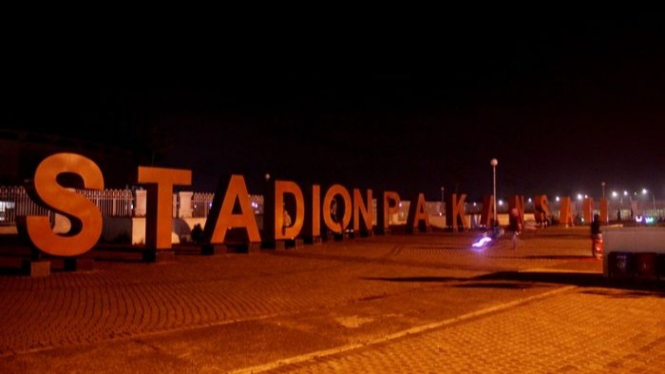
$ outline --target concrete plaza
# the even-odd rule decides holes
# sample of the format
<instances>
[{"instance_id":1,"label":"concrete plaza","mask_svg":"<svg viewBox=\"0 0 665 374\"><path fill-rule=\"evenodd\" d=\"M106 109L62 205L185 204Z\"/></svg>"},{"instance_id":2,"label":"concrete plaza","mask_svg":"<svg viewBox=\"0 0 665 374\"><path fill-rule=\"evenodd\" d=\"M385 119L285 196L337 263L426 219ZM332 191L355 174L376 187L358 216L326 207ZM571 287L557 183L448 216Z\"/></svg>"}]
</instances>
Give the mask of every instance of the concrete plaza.
<instances>
[{"instance_id":1,"label":"concrete plaza","mask_svg":"<svg viewBox=\"0 0 665 374\"><path fill-rule=\"evenodd\" d=\"M478 232L399 234L330 242L288 250L202 256L177 248L175 261L154 264L112 256L98 249L94 271L53 273L40 279L8 274L0 275L0 373L249 373L254 372L299 373L665 373L665 294L660 283L614 283L602 277L602 262L591 257L588 228L551 228L523 233L516 251L504 237L488 249L471 250L471 243L478 238Z\"/></svg>"}]
</instances>

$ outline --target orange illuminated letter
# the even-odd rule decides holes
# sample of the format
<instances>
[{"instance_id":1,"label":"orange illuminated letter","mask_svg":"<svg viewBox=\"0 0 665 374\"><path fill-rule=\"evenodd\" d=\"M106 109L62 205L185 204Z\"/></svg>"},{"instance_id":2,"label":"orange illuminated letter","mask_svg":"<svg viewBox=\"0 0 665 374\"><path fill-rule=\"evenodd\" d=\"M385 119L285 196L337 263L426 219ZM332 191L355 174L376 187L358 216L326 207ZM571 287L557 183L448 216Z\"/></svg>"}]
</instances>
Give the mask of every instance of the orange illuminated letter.
<instances>
[{"instance_id":1,"label":"orange illuminated letter","mask_svg":"<svg viewBox=\"0 0 665 374\"><path fill-rule=\"evenodd\" d=\"M138 183L147 185L146 238L146 248L151 250L166 249L171 249L171 239L173 212L173 185L191 185L192 174L190 170L184 170L149 167L144 167L138 166Z\"/></svg>"},{"instance_id":2,"label":"orange illuminated letter","mask_svg":"<svg viewBox=\"0 0 665 374\"><path fill-rule=\"evenodd\" d=\"M354 225L354 231L368 236L373 230L373 205L372 190L368 189L366 193L366 199L364 203L363 201L361 192L358 188L353 190L354 213L353 217Z\"/></svg>"},{"instance_id":3,"label":"orange illuminated letter","mask_svg":"<svg viewBox=\"0 0 665 374\"><path fill-rule=\"evenodd\" d=\"M351 221L352 212L351 197L347 189L340 185L337 184L330 187L326 193L323 203L324 208L323 213L323 218L324 222L329 229L335 233L342 234ZM337 194L342 197L344 214L340 222L336 222L333 220L332 213L330 209L333 200ZM336 220L340 221L339 212Z\"/></svg>"},{"instance_id":4,"label":"orange illuminated letter","mask_svg":"<svg viewBox=\"0 0 665 374\"><path fill-rule=\"evenodd\" d=\"M232 175L226 188L222 185L216 190L211 209L204 228L204 240L209 244L223 244L226 237L227 230L233 228L245 228L249 242L253 243L261 241L259 230L253 212L249 196L244 179L243 175ZM237 200L240 213L234 213Z\"/></svg>"},{"instance_id":5,"label":"orange illuminated letter","mask_svg":"<svg viewBox=\"0 0 665 374\"><path fill-rule=\"evenodd\" d=\"M100 190L104 189L104 184L102 172L92 160L80 155L69 153L59 153L46 158L37 167L32 185L29 189L34 198L39 204L62 214L70 219L72 230L66 235L58 235L52 231L48 217L44 216L27 216L25 224L28 237L35 247L51 255L64 256L75 256L86 252L94 246L101 236L103 223L101 212L93 203L81 195L70 191L58 184L57 178L60 174L69 173L78 175L83 181L83 188L87 189Z\"/></svg>"},{"instance_id":6,"label":"orange illuminated letter","mask_svg":"<svg viewBox=\"0 0 665 374\"><path fill-rule=\"evenodd\" d=\"M604 198L600 198L600 217L601 223L606 224L608 223L608 200Z\"/></svg>"},{"instance_id":7,"label":"orange illuminated letter","mask_svg":"<svg viewBox=\"0 0 665 374\"><path fill-rule=\"evenodd\" d=\"M458 227L461 225L462 229L468 226L466 221L464 204L466 196L465 193L461 195L459 201L456 194L452 194L446 210L447 216L446 218L455 233L458 231Z\"/></svg>"},{"instance_id":8,"label":"orange illuminated letter","mask_svg":"<svg viewBox=\"0 0 665 374\"><path fill-rule=\"evenodd\" d=\"M559 224L564 225L568 227L569 225L574 227L572 202L570 197L565 197L561 199L560 206L560 220Z\"/></svg>"},{"instance_id":9,"label":"orange illuminated letter","mask_svg":"<svg viewBox=\"0 0 665 374\"><path fill-rule=\"evenodd\" d=\"M534 202L535 218L537 223L541 223L546 221L551 214L550 212L548 200L546 195L539 195L534 198Z\"/></svg>"},{"instance_id":10,"label":"orange illuminated letter","mask_svg":"<svg viewBox=\"0 0 665 374\"><path fill-rule=\"evenodd\" d=\"M319 240L321 235L320 222L321 217L320 194L320 185L315 184L308 190L306 190L306 194L305 201L307 205L305 210L304 231L304 238L309 243L317 243Z\"/></svg>"},{"instance_id":11,"label":"orange illuminated letter","mask_svg":"<svg viewBox=\"0 0 665 374\"><path fill-rule=\"evenodd\" d=\"M303 226L304 214L304 198L301 190L296 183L288 181L275 181L275 187L274 232L274 240L289 239L294 239L299 235ZM288 193L294 196L295 200L295 216L292 225L289 227L284 227L284 211L286 208L284 201L284 193Z\"/></svg>"},{"instance_id":12,"label":"orange illuminated letter","mask_svg":"<svg viewBox=\"0 0 665 374\"><path fill-rule=\"evenodd\" d=\"M407 230L411 232L419 231L424 232L428 231L430 227L429 219L429 215L426 208L426 203L425 199L424 194L420 193L416 198L412 199L409 209L407 220Z\"/></svg>"},{"instance_id":13,"label":"orange illuminated letter","mask_svg":"<svg viewBox=\"0 0 665 374\"><path fill-rule=\"evenodd\" d=\"M582 207L583 213L583 218L586 224L590 224L592 222L593 218L593 207L594 203L593 198L584 198Z\"/></svg>"},{"instance_id":14,"label":"orange illuminated letter","mask_svg":"<svg viewBox=\"0 0 665 374\"><path fill-rule=\"evenodd\" d=\"M377 232L380 234L390 234L390 215L399 213L400 198L398 193L391 191L379 191L377 201Z\"/></svg>"},{"instance_id":15,"label":"orange illuminated letter","mask_svg":"<svg viewBox=\"0 0 665 374\"><path fill-rule=\"evenodd\" d=\"M493 219L495 210L494 202L494 198L493 194L488 196L484 196L483 199L481 217L481 225L488 227L492 226Z\"/></svg>"}]
</instances>

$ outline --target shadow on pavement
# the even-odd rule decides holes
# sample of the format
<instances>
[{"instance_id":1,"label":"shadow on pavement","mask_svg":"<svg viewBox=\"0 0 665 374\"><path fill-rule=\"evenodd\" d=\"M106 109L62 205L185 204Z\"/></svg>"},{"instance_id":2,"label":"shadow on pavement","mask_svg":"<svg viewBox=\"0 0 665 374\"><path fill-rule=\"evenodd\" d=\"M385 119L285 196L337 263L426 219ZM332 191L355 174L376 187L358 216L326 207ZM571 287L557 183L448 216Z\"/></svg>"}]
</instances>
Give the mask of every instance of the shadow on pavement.
<instances>
[{"instance_id":1,"label":"shadow on pavement","mask_svg":"<svg viewBox=\"0 0 665 374\"><path fill-rule=\"evenodd\" d=\"M533 271L525 272L506 271L493 273L472 278L444 277L389 277L361 278L365 280L396 282L447 283L452 282L462 282L451 286L458 288L479 288L524 289L535 287L537 283L543 283L569 285L586 288L605 288L608 292L596 290L583 291L590 293L611 295L615 297L638 297L647 295L651 296L656 295L660 297L665 297L665 282L652 279L607 279L600 273L586 273L570 271L542 272ZM628 290L633 292L627 293L623 292L620 296L610 293L610 289Z\"/></svg>"},{"instance_id":2,"label":"shadow on pavement","mask_svg":"<svg viewBox=\"0 0 665 374\"><path fill-rule=\"evenodd\" d=\"M387 281L390 282L438 282L442 283L454 281L462 281L467 280L466 278L446 277L375 277L377 278L371 277L373 278L360 278L363 280Z\"/></svg>"},{"instance_id":3,"label":"shadow on pavement","mask_svg":"<svg viewBox=\"0 0 665 374\"><path fill-rule=\"evenodd\" d=\"M462 282L471 280L467 278L447 277L382 277L380 278L361 278L364 280L369 280L393 282L410 282L433 283ZM527 283L513 282L476 282L472 283L466 282L465 283L456 285L453 287L468 288L483 288L506 289L524 289L534 287L535 285Z\"/></svg>"},{"instance_id":4,"label":"shadow on pavement","mask_svg":"<svg viewBox=\"0 0 665 374\"><path fill-rule=\"evenodd\" d=\"M526 259L543 260L579 260L598 261L594 257L590 256L570 255L529 255L525 256L520 257Z\"/></svg>"},{"instance_id":5,"label":"shadow on pavement","mask_svg":"<svg viewBox=\"0 0 665 374\"><path fill-rule=\"evenodd\" d=\"M570 285L581 287L587 287L641 291L645 292L635 292L634 296L647 295L653 296L656 293L659 297L665 297L665 283L654 279L640 279L636 278L620 279L609 279L604 277L603 274L597 273L563 272L499 272L485 275L474 278L474 280L495 280L542 283L550 283ZM456 285L457 288L465 285Z\"/></svg>"},{"instance_id":6,"label":"shadow on pavement","mask_svg":"<svg viewBox=\"0 0 665 374\"><path fill-rule=\"evenodd\" d=\"M453 287L460 288L476 288L499 289L526 289L536 287L536 285L531 283L521 282L475 282L471 283L465 283L456 285Z\"/></svg>"},{"instance_id":7,"label":"shadow on pavement","mask_svg":"<svg viewBox=\"0 0 665 374\"><path fill-rule=\"evenodd\" d=\"M613 298L619 298L623 299L636 298L647 296L654 296L654 292L647 290L626 290L619 294L609 289L594 289L581 292L585 294L594 295L605 296ZM665 296L661 293L656 293L657 296L661 297Z\"/></svg>"}]
</instances>

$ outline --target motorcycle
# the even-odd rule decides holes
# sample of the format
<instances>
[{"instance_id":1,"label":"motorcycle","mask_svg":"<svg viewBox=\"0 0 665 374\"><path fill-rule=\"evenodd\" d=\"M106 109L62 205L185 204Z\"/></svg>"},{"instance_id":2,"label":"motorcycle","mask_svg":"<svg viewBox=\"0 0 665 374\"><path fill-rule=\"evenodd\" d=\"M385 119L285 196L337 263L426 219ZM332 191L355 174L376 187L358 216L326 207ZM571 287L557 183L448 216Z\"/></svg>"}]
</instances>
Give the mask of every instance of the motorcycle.
<instances>
[{"instance_id":1,"label":"motorcycle","mask_svg":"<svg viewBox=\"0 0 665 374\"><path fill-rule=\"evenodd\" d=\"M493 244L497 242L498 238L504 234L504 229L499 226L495 226L490 229L485 231L477 241L472 244L472 247L477 250L489 247L493 245Z\"/></svg>"}]
</instances>

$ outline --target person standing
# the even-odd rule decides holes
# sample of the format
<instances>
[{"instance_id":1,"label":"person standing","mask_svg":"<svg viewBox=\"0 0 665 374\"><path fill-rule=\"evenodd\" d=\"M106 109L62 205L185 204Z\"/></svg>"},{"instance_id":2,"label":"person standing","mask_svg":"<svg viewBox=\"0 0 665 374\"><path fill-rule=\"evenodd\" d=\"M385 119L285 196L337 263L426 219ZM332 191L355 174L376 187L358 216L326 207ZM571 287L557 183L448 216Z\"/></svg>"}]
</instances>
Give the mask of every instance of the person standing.
<instances>
[{"instance_id":1,"label":"person standing","mask_svg":"<svg viewBox=\"0 0 665 374\"><path fill-rule=\"evenodd\" d=\"M285 207L283 210L283 235L287 234L286 233L286 229L292 225L292 222L291 217L287 209Z\"/></svg>"},{"instance_id":2,"label":"person standing","mask_svg":"<svg viewBox=\"0 0 665 374\"><path fill-rule=\"evenodd\" d=\"M338 223L340 226L340 232L342 236L344 235L344 231L343 218L340 214L337 201L333 198L331 202L330 210L330 214L333 222Z\"/></svg>"},{"instance_id":3,"label":"person standing","mask_svg":"<svg viewBox=\"0 0 665 374\"><path fill-rule=\"evenodd\" d=\"M593 220L590 226L592 243L592 257L599 257L602 253L602 234L600 218L600 214L594 214Z\"/></svg>"},{"instance_id":4,"label":"person standing","mask_svg":"<svg viewBox=\"0 0 665 374\"><path fill-rule=\"evenodd\" d=\"M513 249L517 249L518 240L518 236L521 232L523 224L522 223L522 218L517 208L511 208L509 216L509 229L512 233L512 241Z\"/></svg>"}]
</instances>

